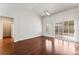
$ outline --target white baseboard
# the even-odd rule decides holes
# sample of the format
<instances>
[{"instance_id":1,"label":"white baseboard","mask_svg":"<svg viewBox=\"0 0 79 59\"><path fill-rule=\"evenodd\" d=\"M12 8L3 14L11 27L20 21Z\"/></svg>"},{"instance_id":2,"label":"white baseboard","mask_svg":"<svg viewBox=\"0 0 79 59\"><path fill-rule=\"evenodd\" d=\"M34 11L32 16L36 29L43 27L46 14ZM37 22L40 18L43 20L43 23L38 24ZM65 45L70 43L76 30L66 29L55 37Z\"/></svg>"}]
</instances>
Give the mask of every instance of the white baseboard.
<instances>
[{"instance_id":1,"label":"white baseboard","mask_svg":"<svg viewBox=\"0 0 79 59\"><path fill-rule=\"evenodd\" d=\"M27 37L19 39L14 39L14 42L16 42L29 39L41 36L42 35L36 35L38 36Z\"/></svg>"},{"instance_id":2,"label":"white baseboard","mask_svg":"<svg viewBox=\"0 0 79 59\"><path fill-rule=\"evenodd\" d=\"M52 37L52 38L63 40L67 41L78 42L78 41L74 39L76 38L73 37L65 36L64 35L62 39L60 38L56 38L56 36L50 35L42 35L45 36Z\"/></svg>"}]
</instances>

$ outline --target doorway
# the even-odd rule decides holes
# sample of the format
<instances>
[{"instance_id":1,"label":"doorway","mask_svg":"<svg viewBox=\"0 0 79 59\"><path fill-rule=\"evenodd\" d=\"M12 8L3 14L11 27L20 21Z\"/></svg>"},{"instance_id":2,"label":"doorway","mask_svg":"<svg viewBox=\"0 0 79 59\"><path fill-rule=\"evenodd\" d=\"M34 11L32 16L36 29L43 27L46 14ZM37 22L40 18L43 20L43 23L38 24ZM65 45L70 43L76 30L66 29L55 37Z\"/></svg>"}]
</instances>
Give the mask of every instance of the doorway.
<instances>
[{"instance_id":1,"label":"doorway","mask_svg":"<svg viewBox=\"0 0 79 59\"><path fill-rule=\"evenodd\" d=\"M9 17L1 16L0 19L1 17L2 25L2 31L3 29L2 36L2 54L12 54L13 52L14 44L14 40L12 34L13 22L13 18Z\"/></svg>"}]
</instances>

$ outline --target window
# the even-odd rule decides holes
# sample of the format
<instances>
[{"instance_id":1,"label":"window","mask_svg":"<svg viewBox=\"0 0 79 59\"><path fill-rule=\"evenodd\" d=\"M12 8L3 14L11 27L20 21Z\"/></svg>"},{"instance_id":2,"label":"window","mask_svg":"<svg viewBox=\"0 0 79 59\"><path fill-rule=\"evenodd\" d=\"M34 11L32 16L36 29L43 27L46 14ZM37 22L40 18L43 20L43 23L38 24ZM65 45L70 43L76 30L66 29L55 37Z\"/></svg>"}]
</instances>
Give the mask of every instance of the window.
<instances>
[{"instance_id":1,"label":"window","mask_svg":"<svg viewBox=\"0 0 79 59\"><path fill-rule=\"evenodd\" d=\"M74 21L73 20L71 21L66 21L58 23L56 23L55 28L55 35L61 35L70 36L74 36Z\"/></svg>"}]
</instances>

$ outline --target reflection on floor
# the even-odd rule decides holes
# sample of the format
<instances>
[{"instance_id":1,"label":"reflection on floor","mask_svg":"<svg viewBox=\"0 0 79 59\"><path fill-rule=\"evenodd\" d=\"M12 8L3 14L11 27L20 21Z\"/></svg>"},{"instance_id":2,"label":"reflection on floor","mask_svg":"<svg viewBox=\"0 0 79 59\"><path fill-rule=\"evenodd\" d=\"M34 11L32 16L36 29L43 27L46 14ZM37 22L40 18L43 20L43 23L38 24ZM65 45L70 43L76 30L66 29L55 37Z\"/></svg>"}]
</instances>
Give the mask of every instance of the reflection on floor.
<instances>
[{"instance_id":1,"label":"reflection on floor","mask_svg":"<svg viewBox=\"0 0 79 59\"><path fill-rule=\"evenodd\" d=\"M33 39L27 40L26 40L15 43L15 50L14 54L15 54L18 55L16 54L27 55L72 55L79 54L79 44L77 43L65 41L51 38L47 37L38 37Z\"/></svg>"},{"instance_id":2,"label":"reflection on floor","mask_svg":"<svg viewBox=\"0 0 79 59\"><path fill-rule=\"evenodd\" d=\"M10 38L3 39L3 43L2 41L3 45L2 46L0 41L0 54L6 54L21 55L75 55L79 54L79 43L70 42L56 39L42 36L40 37L38 37L27 40L25 40L17 42L14 43L12 39Z\"/></svg>"}]
</instances>

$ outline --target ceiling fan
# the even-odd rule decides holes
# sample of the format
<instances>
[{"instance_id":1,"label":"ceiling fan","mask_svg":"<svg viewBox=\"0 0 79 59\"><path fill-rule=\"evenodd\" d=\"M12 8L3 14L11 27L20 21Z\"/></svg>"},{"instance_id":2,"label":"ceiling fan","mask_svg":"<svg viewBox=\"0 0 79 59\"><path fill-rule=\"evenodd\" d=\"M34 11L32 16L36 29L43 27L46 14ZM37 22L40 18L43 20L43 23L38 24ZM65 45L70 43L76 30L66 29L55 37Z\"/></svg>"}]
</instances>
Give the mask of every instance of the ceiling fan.
<instances>
[{"instance_id":1,"label":"ceiling fan","mask_svg":"<svg viewBox=\"0 0 79 59\"><path fill-rule=\"evenodd\" d=\"M49 16L51 14L46 10L44 10L41 15L42 16Z\"/></svg>"}]
</instances>

